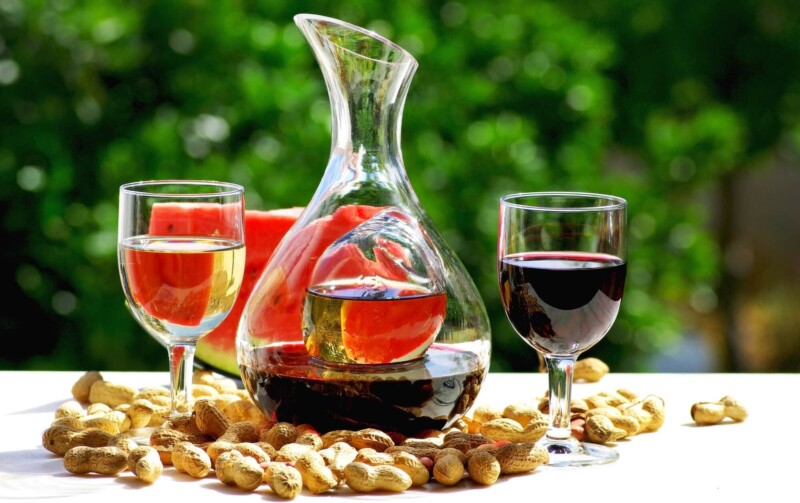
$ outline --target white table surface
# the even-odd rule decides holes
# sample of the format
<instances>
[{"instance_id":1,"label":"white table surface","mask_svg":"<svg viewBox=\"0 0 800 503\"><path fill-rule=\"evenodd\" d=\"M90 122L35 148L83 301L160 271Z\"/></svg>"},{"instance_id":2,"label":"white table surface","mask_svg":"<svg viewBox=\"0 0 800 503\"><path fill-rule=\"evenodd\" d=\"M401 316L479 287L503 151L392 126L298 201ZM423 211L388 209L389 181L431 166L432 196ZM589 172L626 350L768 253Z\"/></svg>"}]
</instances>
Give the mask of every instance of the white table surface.
<instances>
[{"instance_id":1,"label":"white table surface","mask_svg":"<svg viewBox=\"0 0 800 503\"><path fill-rule=\"evenodd\" d=\"M501 477L495 485L483 488L466 480L452 489L432 483L397 494L382 493L356 494L345 488L323 495L313 495L306 490L294 501L394 501L417 500L450 502L481 501L495 503L555 501L624 502L648 503L661 501L702 502L744 501L779 496L786 502L800 501L800 374L609 374L597 383L575 383L572 397L583 398L602 391L625 387L641 394L658 394L666 400L666 422L658 432L637 435L615 445L621 456L614 464L576 468L541 467L528 474ZM205 501L224 495L236 496L237 501L280 501L265 484L251 494L222 484L213 473L198 481L167 466L162 476L152 485L143 484L128 471L116 476L74 475L65 471L61 458L42 448L41 435L53 420L54 411L61 403L71 399L71 386L84 372L0 372L0 501L53 499L84 502ZM476 402L503 406L519 399L541 397L546 387L545 374L490 373ZM729 394L747 406L751 416L744 422L698 427L692 422L689 411L693 402L717 400ZM101 371L106 380L138 387L166 384L167 375L159 373Z\"/></svg>"}]
</instances>

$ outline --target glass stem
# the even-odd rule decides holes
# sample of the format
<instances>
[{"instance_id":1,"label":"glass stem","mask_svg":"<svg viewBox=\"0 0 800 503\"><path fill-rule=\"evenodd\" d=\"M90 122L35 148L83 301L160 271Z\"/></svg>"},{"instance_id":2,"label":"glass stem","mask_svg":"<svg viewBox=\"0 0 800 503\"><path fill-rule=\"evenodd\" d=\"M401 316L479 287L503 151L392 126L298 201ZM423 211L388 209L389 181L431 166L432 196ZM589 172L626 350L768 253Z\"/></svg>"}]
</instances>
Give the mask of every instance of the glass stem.
<instances>
[{"instance_id":1,"label":"glass stem","mask_svg":"<svg viewBox=\"0 0 800 503\"><path fill-rule=\"evenodd\" d=\"M576 356L562 356L546 355L545 360L548 372L549 388L549 425L547 437L554 440L568 440L572 438L570 425L571 391L573 376L573 369Z\"/></svg>"},{"instance_id":2,"label":"glass stem","mask_svg":"<svg viewBox=\"0 0 800 503\"><path fill-rule=\"evenodd\" d=\"M171 389L171 415L175 415L183 412L188 412L192 410L191 397L192 399L191 388L193 373L193 363L195 351L195 344L175 344L169 346L170 381Z\"/></svg>"}]
</instances>

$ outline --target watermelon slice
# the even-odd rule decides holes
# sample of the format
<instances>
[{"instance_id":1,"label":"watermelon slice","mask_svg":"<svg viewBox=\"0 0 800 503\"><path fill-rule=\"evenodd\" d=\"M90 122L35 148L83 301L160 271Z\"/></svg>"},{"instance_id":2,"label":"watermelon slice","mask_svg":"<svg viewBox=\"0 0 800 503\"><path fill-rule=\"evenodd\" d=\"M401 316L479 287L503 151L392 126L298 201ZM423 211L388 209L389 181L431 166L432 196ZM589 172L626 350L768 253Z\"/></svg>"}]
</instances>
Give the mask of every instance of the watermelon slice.
<instances>
[{"instance_id":1,"label":"watermelon slice","mask_svg":"<svg viewBox=\"0 0 800 503\"><path fill-rule=\"evenodd\" d=\"M422 355L431 344L442 324L445 316L447 299L444 293L433 295L419 295L420 291L410 290L398 290L397 295L402 299L387 302L363 301L357 300L345 303L342 308L342 341L348 358L359 363L379 364L411 360Z\"/></svg>"},{"instance_id":2,"label":"watermelon slice","mask_svg":"<svg viewBox=\"0 0 800 503\"><path fill-rule=\"evenodd\" d=\"M152 206L149 234L161 236L214 236L233 239L238 238L238 233L235 227L239 221L237 213L241 207L237 204L197 203L157 203Z\"/></svg>"},{"instance_id":3,"label":"watermelon slice","mask_svg":"<svg viewBox=\"0 0 800 503\"><path fill-rule=\"evenodd\" d=\"M125 249L126 261L131 295L148 315L169 323L185 326L198 326L202 321L209 303L211 291L211 279L214 272L214 257L207 253L159 253L141 250Z\"/></svg>"},{"instance_id":4,"label":"watermelon slice","mask_svg":"<svg viewBox=\"0 0 800 503\"><path fill-rule=\"evenodd\" d=\"M302 307L312 274L319 259L330 245L337 239L371 218L384 208L364 205L346 205L338 208L331 214L314 220L293 236L290 243L275 256L276 267L270 268L258 296L248 308L246 314L246 330L251 337L271 342L288 341L303 341L302 328Z\"/></svg>"},{"instance_id":5,"label":"watermelon slice","mask_svg":"<svg viewBox=\"0 0 800 503\"><path fill-rule=\"evenodd\" d=\"M206 310L211 292L213 268L213 257L209 254L188 254L150 253L145 251L125 250L131 279L131 294L147 313L164 321L185 326L198 326L202 320ZM241 205L209 203L158 203L153 205L148 233L154 236L213 236L235 239L238 235L236 227L241 221L237 212L241 211Z\"/></svg>"},{"instance_id":6,"label":"watermelon slice","mask_svg":"<svg viewBox=\"0 0 800 503\"><path fill-rule=\"evenodd\" d=\"M273 252L283 237L295 222L303 210L301 206L266 211L254 210L245 210L245 238L246 252L244 276L238 297L230 313L217 328L199 340L195 356L196 362L211 369L233 377L240 377L235 347L236 334L240 317L245 305ZM221 236L231 235L224 223L225 219L210 209L200 204L181 204L166 203L155 205L151 215L150 232L162 235L185 235L194 233L199 230L208 231L208 227L213 226Z\"/></svg>"}]
</instances>

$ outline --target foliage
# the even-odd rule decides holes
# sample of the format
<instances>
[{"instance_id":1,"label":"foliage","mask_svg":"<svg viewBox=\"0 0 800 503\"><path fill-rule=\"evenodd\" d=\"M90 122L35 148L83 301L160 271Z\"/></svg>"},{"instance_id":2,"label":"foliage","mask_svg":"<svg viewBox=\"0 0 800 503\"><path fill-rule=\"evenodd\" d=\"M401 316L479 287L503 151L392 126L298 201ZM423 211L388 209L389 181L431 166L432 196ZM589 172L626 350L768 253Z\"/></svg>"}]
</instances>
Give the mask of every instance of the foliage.
<instances>
[{"instance_id":1,"label":"foliage","mask_svg":"<svg viewBox=\"0 0 800 503\"><path fill-rule=\"evenodd\" d=\"M0 355L0 367L66 369L158 369L163 367L163 347L145 337L124 307L116 265L116 200L119 184L137 179L170 178L226 179L246 185L248 207L264 209L303 205L311 198L327 161L330 144L330 109L321 73L291 17L300 12L323 14L367 26L408 49L420 62L404 110L402 147L408 175L425 209L467 266L482 293L492 320L494 345L492 370L526 370L534 367L535 355L513 332L502 313L495 279L497 198L505 192L564 189L614 193L630 202L630 270L622 314L606 340L591 351L619 370L647 370L646 356L670 346L680 337L690 314L716 310L723 252L709 225L707 197L724 178L753 166L786 138L799 138L800 92L798 69L797 8L778 0L735 2L709 1L557 2L552 0L448 2L358 0L351 2L91 0L8 0L0 2L0 203L5 234L3 283L9 287L0 320L8 339L24 341Z\"/></svg>"}]
</instances>

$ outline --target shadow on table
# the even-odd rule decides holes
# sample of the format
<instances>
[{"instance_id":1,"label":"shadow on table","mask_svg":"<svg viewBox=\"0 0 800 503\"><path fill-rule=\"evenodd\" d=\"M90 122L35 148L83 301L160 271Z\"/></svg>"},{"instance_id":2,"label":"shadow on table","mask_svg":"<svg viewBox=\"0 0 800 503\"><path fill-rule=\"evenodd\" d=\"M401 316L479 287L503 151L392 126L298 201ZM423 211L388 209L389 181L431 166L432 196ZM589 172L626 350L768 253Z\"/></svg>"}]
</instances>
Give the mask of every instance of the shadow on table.
<instances>
[{"instance_id":1,"label":"shadow on table","mask_svg":"<svg viewBox=\"0 0 800 503\"><path fill-rule=\"evenodd\" d=\"M65 471L63 467L63 463L62 458L53 454L42 447L40 448L0 452L0 471L11 474L50 475Z\"/></svg>"},{"instance_id":2,"label":"shadow on table","mask_svg":"<svg viewBox=\"0 0 800 503\"><path fill-rule=\"evenodd\" d=\"M24 410L17 411L8 413L9 416L24 414L43 413L47 412L52 413L60 406L65 402L73 399L67 397L66 399L58 401L51 402L46 404L42 404L35 407Z\"/></svg>"}]
</instances>

